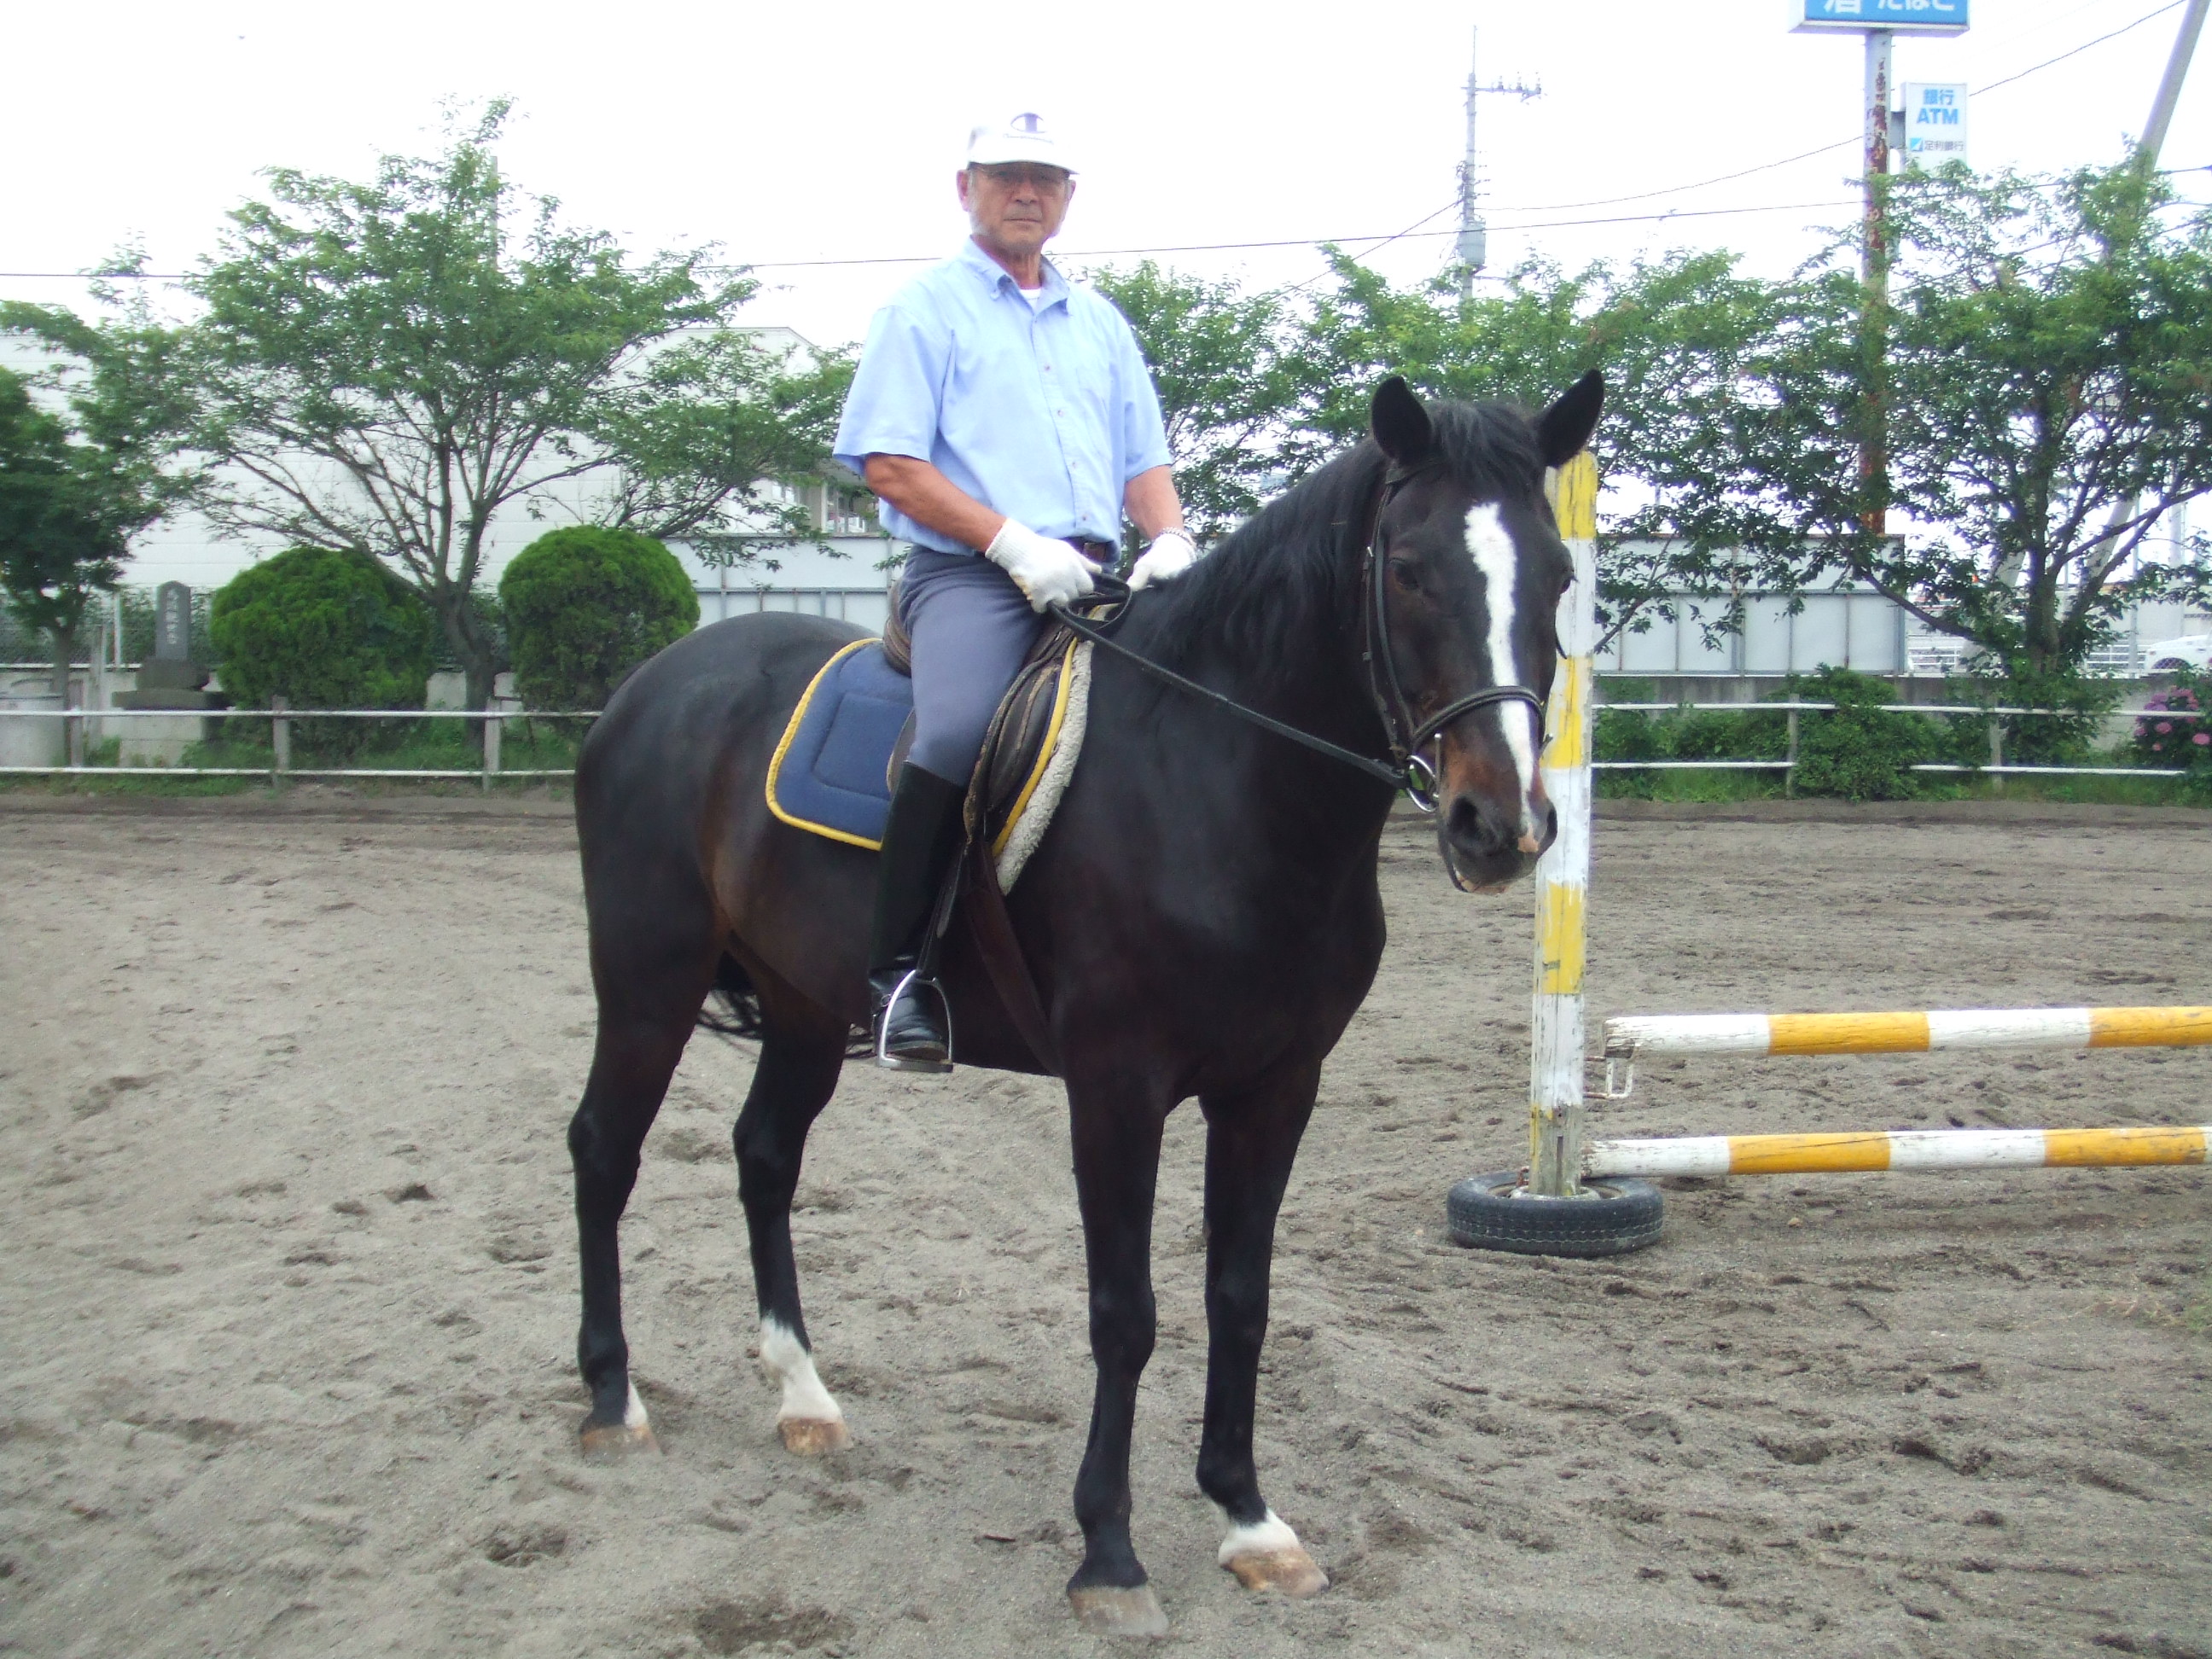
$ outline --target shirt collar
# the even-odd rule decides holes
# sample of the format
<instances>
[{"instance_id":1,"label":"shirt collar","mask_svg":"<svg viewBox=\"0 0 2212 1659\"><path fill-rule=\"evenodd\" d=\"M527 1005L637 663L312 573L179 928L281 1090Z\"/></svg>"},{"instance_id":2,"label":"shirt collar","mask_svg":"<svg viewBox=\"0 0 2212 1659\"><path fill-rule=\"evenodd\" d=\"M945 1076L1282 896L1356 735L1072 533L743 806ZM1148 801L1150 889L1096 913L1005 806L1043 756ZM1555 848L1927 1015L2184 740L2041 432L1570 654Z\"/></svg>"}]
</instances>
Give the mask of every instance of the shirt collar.
<instances>
[{"instance_id":1,"label":"shirt collar","mask_svg":"<svg viewBox=\"0 0 2212 1659\"><path fill-rule=\"evenodd\" d=\"M1017 297L1022 293L1013 277L971 238L964 239L955 259L977 272L994 294L1002 291ZM1067 301L1070 286L1048 258L1042 263L1043 278L1042 290L1046 297L1039 309Z\"/></svg>"}]
</instances>

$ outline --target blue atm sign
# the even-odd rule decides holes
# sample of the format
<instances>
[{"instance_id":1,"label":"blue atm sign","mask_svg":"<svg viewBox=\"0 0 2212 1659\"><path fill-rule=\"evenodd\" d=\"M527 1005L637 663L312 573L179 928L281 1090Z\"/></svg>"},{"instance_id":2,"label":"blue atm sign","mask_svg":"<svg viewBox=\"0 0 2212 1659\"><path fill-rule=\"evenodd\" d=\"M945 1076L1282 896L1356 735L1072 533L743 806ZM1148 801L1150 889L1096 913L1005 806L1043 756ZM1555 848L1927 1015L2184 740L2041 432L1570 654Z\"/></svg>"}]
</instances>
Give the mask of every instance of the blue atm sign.
<instances>
[{"instance_id":1,"label":"blue atm sign","mask_svg":"<svg viewBox=\"0 0 2212 1659\"><path fill-rule=\"evenodd\" d=\"M1965 33L1969 26L1969 0L1799 0L1799 19L1793 27L1798 32L1891 30L1898 33L1954 34Z\"/></svg>"}]
</instances>

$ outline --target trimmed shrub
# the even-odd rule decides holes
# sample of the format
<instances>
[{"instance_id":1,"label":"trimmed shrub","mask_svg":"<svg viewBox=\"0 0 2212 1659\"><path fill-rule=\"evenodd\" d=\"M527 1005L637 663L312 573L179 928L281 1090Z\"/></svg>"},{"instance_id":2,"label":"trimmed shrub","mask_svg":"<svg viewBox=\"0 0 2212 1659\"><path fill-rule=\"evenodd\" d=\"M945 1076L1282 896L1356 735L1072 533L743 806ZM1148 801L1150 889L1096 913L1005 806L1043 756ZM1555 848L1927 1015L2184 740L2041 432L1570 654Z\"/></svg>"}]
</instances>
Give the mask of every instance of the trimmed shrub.
<instances>
[{"instance_id":1,"label":"trimmed shrub","mask_svg":"<svg viewBox=\"0 0 2212 1659\"><path fill-rule=\"evenodd\" d=\"M350 552L301 547L283 551L243 571L212 596L208 624L227 693L241 707L265 707L279 695L295 708L420 709L424 702L437 623L429 607L414 590L372 557ZM385 722L311 720L295 728L303 744L345 756L393 732Z\"/></svg>"},{"instance_id":2,"label":"trimmed shrub","mask_svg":"<svg viewBox=\"0 0 2212 1659\"><path fill-rule=\"evenodd\" d=\"M1851 671L1830 667L1808 676L1793 676L1784 694L1787 700L1832 702L1834 711L1805 711L1801 717L1796 793L1858 800L1891 800L1914 798L1923 792L1919 776L1909 769L1942 757L1942 734L1927 717L1886 712L1895 694L1883 681Z\"/></svg>"},{"instance_id":3,"label":"trimmed shrub","mask_svg":"<svg viewBox=\"0 0 2212 1659\"><path fill-rule=\"evenodd\" d=\"M651 656L696 628L699 614L696 593L682 565L660 542L635 532L592 526L574 526L551 532L532 543L510 563L499 585L518 695L532 708L600 708L620 681Z\"/></svg>"}]
</instances>

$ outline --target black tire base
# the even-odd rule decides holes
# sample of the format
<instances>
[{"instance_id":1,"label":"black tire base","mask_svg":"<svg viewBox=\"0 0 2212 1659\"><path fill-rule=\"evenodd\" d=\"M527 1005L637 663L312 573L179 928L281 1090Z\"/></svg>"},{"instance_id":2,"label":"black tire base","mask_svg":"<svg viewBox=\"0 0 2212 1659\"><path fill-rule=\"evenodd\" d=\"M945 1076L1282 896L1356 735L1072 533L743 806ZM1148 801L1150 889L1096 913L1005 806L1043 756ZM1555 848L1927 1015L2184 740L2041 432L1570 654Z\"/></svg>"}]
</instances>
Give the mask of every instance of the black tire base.
<instances>
[{"instance_id":1,"label":"black tire base","mask_svg":"<svg viewBox=\"0 0 2212 1659\"><path fill-rule=\"evenodd\" d=\"M1570 1258L1595 1258L1628 1253L1656 1243L1662 1234L1663 1195L1646 1180L1610 1176L1583 1183L1590 1197L1571 1200L1513 1195L1522 1177L1516 1171L1479 1175L1455 1184L1447 1196L1448 1231L1452 1242L1463 1247Z\"/></svg>"}]
</instances>

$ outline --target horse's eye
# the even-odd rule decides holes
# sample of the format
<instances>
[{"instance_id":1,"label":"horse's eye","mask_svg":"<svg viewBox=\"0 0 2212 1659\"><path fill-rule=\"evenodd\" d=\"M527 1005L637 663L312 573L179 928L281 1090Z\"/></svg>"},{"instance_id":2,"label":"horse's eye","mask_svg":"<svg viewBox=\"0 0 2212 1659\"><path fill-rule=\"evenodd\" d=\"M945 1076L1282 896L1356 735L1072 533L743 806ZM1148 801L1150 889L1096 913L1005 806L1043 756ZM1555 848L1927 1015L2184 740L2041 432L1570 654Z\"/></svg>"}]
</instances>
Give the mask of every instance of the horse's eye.
<instances>
[{"instance_id":1,"label":"horse's eye","mask_svg":"<svg viewBox=\"0 0 2212 1659\"><path fill-rule=\"evenodd\" d=\"M1409 561L1393 559L1389 566L1394 584L1401 590L1409 592L1420 591L1420 581L1417 570Z\"/></svg>"}]
</instances>

